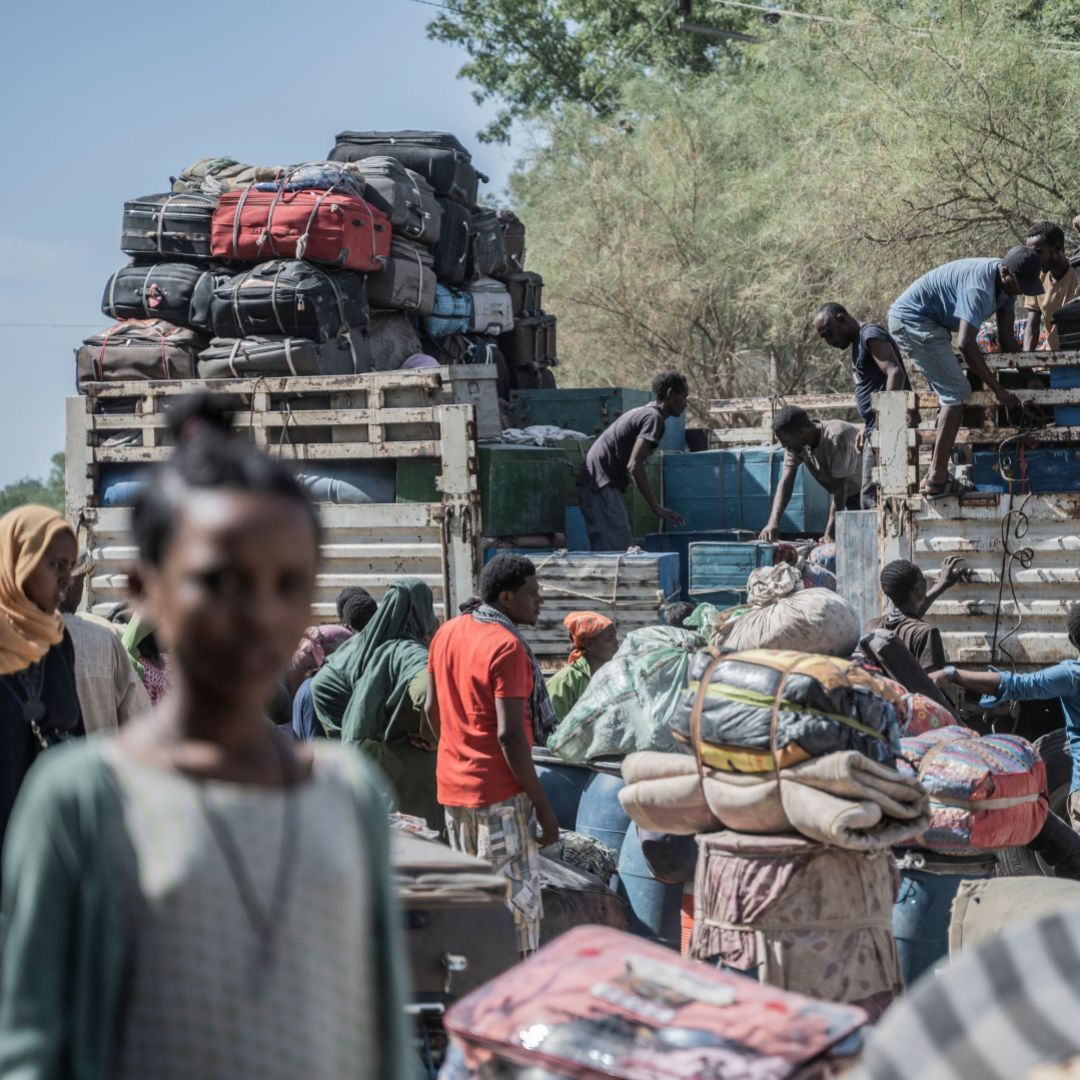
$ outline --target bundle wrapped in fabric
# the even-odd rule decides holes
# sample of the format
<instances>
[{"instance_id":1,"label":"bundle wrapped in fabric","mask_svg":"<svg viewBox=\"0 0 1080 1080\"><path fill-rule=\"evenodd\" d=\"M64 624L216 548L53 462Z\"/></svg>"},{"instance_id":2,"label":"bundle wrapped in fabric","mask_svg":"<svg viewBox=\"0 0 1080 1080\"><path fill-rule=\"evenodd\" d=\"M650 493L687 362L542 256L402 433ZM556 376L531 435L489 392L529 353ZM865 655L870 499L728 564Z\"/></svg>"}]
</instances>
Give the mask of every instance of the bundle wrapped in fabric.
<instances>
[{"instance_id":1,"label":"bundle wrapped in fabric","mask_svg":"<svg viewBox=\"0 0 1080 1080\"><path fill-rule=\"evenodd\" d=\"M828 588L804 588L803 573L789 563L753 570L748 580L747 590L749 610L736 620L726 622L713 636L712 645L739 649L774 649L805 650L812 647L820 653L842 657L850 656L858 644L860 633L859 618L849 603Z\"/></svg>"},{"instance_id":2,"label":"bundle wrapped in fabric","mask_svg":"<svg viewBox=\"0 0 1080 1080\"><path fill-rule=\"evenodd\" d=\"M1019 736L996 734L982 736L957 725L930 730L902 741L902 757L898 767L907 775L918 779L930 797L930 822L924 831L912 842L922 848L949 855L972 854L1028 844L1044 827L1048 811L1046 766L1035 747Z\"/></svg>"},{"instance_id":3,"label":"bundle wrapped in fabric","mask_svg":"<svg viewBox=\"0 0 1080 1080\"><path fill-rule=\"evenodd\" d=\"M807 557L808 564L818 565L835 574L836 570L836 543L824 543L814 546Z\"/></svg>"},{"instance_id":4,"label":"bundle wrapped in fabric","mask_svg":"<svg viewBox=\"0 0 1080 1080\"><path fill-rule=\"evenodd\" d=\"M896 694L891 689L852 661L813 654L759 649L724 655L708 648L695 655L690 666L690 683L671 716L671 728L677 740L692 747L707 766L731 772L764 773L837 751L855 750L878 762L891 766L900 748Z\"/></svg>"},{"instance_id":5,"label":"bundle wrapped in fabric","mask_svg":"<svg viewBox=\"0 0 1080 1080\"><path fill-rule=\"evenodd\" d=\"M657 625L629 632L614 657L594 674L586 690L549 739L546 748L567 762L579 763L610 755L620 755L643 750L677 750L669 721L687 686L690 661L705 639L690 630Z\"/></svg>"},{"instance_id":6,"label":"bundle wrapped in fabric","mask_svg":"<svg viewBox=\"0 0 1080 1080\"><path fill-rule=\"evenodd\" d=\"M629 755L621 765L626 786L618 793L622 807L639 827L681 835L729 829L750 834L798 833L810 839L849 850L872 851L912 841L929 823L927 798L917 779L849 751L826 755L766 774L736 774L703 766L687 755L646 752Z\"/></svg>"},{"instance_id":7,"label":"bundle wrapped in fabric","mask_svg":"<svg viewBox=\"0 0 1080 1080\"><path fill-rule=\"evenodd\" d=\"M803 589L826 589L837 592L837 581L835 573L822 564L807 562L803 567Z\"/></svg>"},{"instance_id":8,"label":"bundle wrapped in fabric","mask_svg":"<svg viewBox=\"0 0 1080 1080\"><path fill-rule=\"evenodd\" d=\"M929 731L956 725L956 718L945 706L922 694L916 693L905 693L901 687L901 697L898 707L900 718L900 728L902 740L907 737L919 736Z\"/></svg>"}]
</instances>

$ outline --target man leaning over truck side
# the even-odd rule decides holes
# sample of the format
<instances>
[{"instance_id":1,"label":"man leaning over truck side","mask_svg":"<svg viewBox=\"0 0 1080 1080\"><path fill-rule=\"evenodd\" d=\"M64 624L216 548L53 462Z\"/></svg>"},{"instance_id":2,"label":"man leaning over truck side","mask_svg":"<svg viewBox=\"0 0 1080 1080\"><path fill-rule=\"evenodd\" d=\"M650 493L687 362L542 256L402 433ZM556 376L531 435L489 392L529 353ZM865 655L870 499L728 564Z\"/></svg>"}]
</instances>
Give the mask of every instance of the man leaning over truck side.
<instances>
[{"instance_id":1,"label":"man leaning over truck side","mask_svg":"<svg viewBox=\"0 0 1080 1080\"><path fill-rule=\"evenodd\" d=\"M862 485L860 503L863 510L875 509L877 502L873 473L875 454L868 440L876 427L877 416L872 403L872 394L883 391L908 390L909 384L898 346L885 328L876 323L858 321L840 303L830 302L822 305L815 314L814 327L820 337L834 348L851 350L856 407L865 424L856 446L863 454Z\"/></svg>"},{"instance_id":2,"label":"man leaning over truck side","mask_svg":"<svg viewBox=\"0 0 1080 1080\"><path fill-rule=\"evenodd\" d=\"M1025 325L1023 351L1034 351L1038 346L1042 321L1046 323L1048 349L1056 351L1059 347L1059 334L1053 320L1056 312L1068 302L1080 296L1080 279L1065 253L1065 237L1062 228L1049 220L1032 224L1025 244L1039 256L1041 267L1041 280L1044 288L1041 295L1028 298L1026 304L1027 320Z\"/></svg>"},{"instance_id":3,"label":"man leaning over truck side","mask_svg":"<svg viewBox=\"0 0 1080 1080\"><path fill-rule=\"evenodd\" d=\"M632 477L653 513L658 517L675 525L685 524L681 515L660 505L653 493L645 469L646 462L663 437L667 418L681 416L685 410L688 397L688 383L683 375L673 370L655 376L652 385L653 401L646 405L627 411L606 429L589 451L579 481L578 492L592 551L624 551L633 544L633 535L624 496Z\"/></svg>"},{"instance_id":4,"label":"man leaning over truck side","mask_svg":"<svg viewBox=\"0 0 1080 1080\"><path fill-rule=\"evenodd\" d=\"M1073 768L1068 805L1069 820L1074 830L1080 831L1080 659L1073 658L1031 673L1002 672L992 669L988 671L961 670L949 665L944 668L938 683L951 683L983 695L980 703L983 708L990 708L1000 703L1060 699ZM1080 604L1069 610L1067 623L1068 639L1073 647L1080 650Z\"/></svg>"},{"instance_id":5,"label":"man leaning over truck side","mask_svg":"<svg viewBox=\"0 0 1080 1080\"><path fill-rule=\"evenodd\" d=\"M841 420L813 421L802 408L786 406L776 414L773 424L773 435L785 450L782 474L768 522L759 535L761 541L774 541L777 537L784 512L792 496L798 468L803 465L831 496L829 515L823 541L830 542L835 538L835 515L837 510L859 509L863 470L859 448L861 429L856 425Z\"/></svg>"},{"instance_id":6,"label":"man leaning over truck side","mask_svg":"<svg viewBox=\"0 0 1080 1080\"><path fill-rule=\"evenodd\" d=\"M1017 406L1017 397L1003 388L978 349L977 336L981 323L996 311L1000 345L1005 353L1020 350L1013 328L1015 295L1038 296L1043 292L1038 254L1026 246L1015 246L1002 258L973 258L957 260L936 267L911 284L892 305L888 319L889 332L925 378L941 403L930 471L920 487L920 493L930 500L952 494L947 468L962 418L962 407L972 394L971 386L955 354L951 334L958 331L957 346L969 368L983 381L1003 406Z\"/></svg>"}]
</instances>

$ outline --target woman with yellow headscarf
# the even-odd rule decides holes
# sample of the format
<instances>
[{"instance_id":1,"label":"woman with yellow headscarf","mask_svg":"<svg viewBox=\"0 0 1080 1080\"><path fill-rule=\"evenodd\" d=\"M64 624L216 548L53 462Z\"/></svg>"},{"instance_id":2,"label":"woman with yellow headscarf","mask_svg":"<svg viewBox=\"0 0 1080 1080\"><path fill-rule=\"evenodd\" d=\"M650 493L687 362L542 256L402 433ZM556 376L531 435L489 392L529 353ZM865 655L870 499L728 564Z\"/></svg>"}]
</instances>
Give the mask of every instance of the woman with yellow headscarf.
<instances>
[{"instance_id":1,"label":"woman with yellow headscarf","mask_svg":"<svg viewBox=\"0 0 1080 1080\"><path fill-rule=\"evenodd\" d=\"M0 517L0 835L2 839L15 798L30 766L43 749L84 732L74 677L74 654L59 608L70 585L78 554L75 534L63 516L42 506L24 506Z\"/></svg>"},{"instance_id":2,"label":"woman with yellow headscarf","mask_svg":"<svg viewBox=\"0 0 1080 1080\"><path fill-rule=\"evenodd\" d=\"M547 688L559 723L563 720L584 693L594 673L614 656L619 644L615 625L612 620L596 612L574 611L565 616L564 620L573 646L566 666L547 681Z\"/></svg>"}]
</instances>

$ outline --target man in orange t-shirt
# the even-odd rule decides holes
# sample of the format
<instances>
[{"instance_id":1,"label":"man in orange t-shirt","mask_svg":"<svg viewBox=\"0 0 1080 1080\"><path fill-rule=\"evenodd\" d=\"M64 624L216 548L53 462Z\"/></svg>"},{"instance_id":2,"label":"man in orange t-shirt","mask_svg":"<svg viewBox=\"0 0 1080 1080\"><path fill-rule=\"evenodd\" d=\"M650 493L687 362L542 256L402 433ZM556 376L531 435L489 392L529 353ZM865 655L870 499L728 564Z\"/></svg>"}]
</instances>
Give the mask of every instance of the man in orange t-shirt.
<instances>
[{"instance_id":1,"label":"man in orange t-shirt","mask_svg":"<svg viewBox=\"0 0 1080 1080\"><path fill-rule=\"evenodd\" d=\"M445 623L436 633L429 648L428 720L438 736L437 781L439 803L444 807L451 847L486 859L510 881L509 905L514 916L520 954L527 955L538 948L541 912L539 848L558 841L558 822L535 772L531 754L532 745L545 739L554 725L554 711L531 649L517 631L517 626L536 624L542 603L534 565L527 558L509 554L496 557L484 568L480 582L482 602L477 608Z\"/></svg>"}]
</instances>

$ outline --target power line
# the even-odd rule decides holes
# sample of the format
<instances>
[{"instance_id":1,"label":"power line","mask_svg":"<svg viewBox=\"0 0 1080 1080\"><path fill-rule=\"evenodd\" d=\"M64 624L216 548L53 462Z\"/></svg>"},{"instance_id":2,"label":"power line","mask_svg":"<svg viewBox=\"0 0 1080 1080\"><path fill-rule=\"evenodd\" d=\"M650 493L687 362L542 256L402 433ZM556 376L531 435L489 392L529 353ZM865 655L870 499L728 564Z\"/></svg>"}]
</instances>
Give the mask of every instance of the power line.
<instances>
[{"instance_id":1,"label":"power line","mask_svg":"<svg viewBox=\"0 0 1080 1080\"><path fill-rule=\"evenodd\" d=\"M660 15L650 26L631 52L620 60L614 71L607 78L589 102L587 107L591 108L596 102L604 91L610 86L614 79L622 69L640 50L645 43L653 36L663 20L674 10L676 3L670 2L663 7Z\"/></svg>"}]
</instances>

